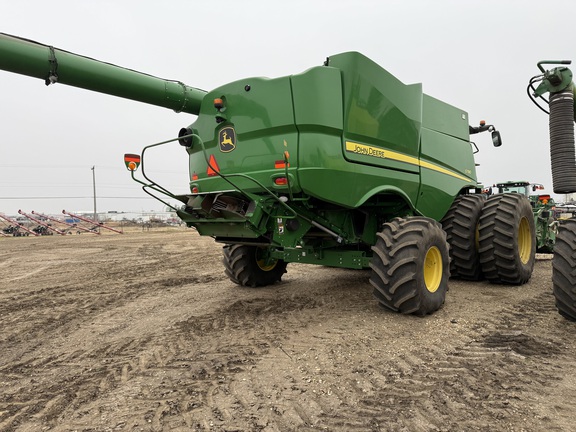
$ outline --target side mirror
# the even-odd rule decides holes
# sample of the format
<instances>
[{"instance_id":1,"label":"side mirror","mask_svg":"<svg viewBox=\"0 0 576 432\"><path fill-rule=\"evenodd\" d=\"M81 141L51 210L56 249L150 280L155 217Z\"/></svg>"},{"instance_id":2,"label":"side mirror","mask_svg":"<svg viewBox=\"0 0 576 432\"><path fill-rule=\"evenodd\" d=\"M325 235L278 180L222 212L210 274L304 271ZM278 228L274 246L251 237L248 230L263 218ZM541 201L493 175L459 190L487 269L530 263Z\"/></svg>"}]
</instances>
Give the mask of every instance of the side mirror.
<instances>
[{"instance_id":1,"label":"side mirror","mask_svg":"<svg viewBox=\"0 0 576 432\"><path fill-rule=\"evenodd\" d=\"M499 147L503 144L502 143L501 137L499 132L494 130L493 132L492 130L492 140L494 147Z\"/></svg>"}]
</instances>

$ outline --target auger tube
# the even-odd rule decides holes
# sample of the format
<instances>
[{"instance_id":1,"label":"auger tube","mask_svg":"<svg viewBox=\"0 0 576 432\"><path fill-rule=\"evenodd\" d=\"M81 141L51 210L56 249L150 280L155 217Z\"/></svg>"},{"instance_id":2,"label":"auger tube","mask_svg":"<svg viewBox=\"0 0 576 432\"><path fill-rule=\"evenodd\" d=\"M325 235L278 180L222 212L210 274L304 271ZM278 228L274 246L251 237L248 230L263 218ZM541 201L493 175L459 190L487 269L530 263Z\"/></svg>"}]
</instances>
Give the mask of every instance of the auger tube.
<instances>
[{"instance_id":1,"label":"auger tube","mask_svg":"<svg viewBox=\"0 0 576 432\"><path fill-rule=\"evenodd\" d=\"M179 81L167 80L69 52L30 40L6 34L0 32L0 69L45 80L46 85L59 83L120 97L171 109L177 112L183 112L198 115L201 103L206 93L202 90L188 86Z\"/></svg>"},{"instance_id":2,"label":"auger tube","mask_svg":"<svg viewBox=\"0 0 576 432\"><path fill-rule=\"evenodd\" d=\"M543 74L531 78L528 87L529 95L533 102L543 111L549 114L550 153L553 187L554 193L566 194L576 192L576 159L574 126L576 109L574 105L575 99L575 89L572 70L565 66L561 66L546 70L543 65L571 65L571 60L546 60L538 62L537 66ZM548 111L538 103L538 99L544 100L550 106ZM543 97L546 93L550 94L548 101ZM539 83L538 87L534 88L535 83Z\"/></svg>"},{"instance_id":3,"label":"auger tube","mask_svg":"<svg viewBox=\"0 0 576 432\"><path fill-rule=\"evenodd\" d=\"M550 113L549 118L550 148L552 177L554 192L564 194L576 192L576 160L574 126L574 98L572 86L567 89L558 93L551 94L549 104Z\"/></svg>"}]
</instances>

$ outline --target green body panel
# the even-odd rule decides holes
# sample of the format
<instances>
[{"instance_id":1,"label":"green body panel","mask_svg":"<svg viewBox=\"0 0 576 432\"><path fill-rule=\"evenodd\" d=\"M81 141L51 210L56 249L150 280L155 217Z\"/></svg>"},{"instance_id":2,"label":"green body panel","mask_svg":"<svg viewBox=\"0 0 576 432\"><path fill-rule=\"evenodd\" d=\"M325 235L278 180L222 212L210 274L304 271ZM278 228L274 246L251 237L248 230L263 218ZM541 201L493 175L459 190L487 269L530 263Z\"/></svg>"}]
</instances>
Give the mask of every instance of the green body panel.
<instances>
[{"instance_id":1,"label":"green body panel","mask_svg":"<svg viewBox=\"0 0 576 432\"><path fill-rule=\"evenodd\" d=\"M422 127L421 161L433 164L434 168L421 167L421 186L417 204L418 209L424 214L437 220L442 218L452 203L455 196L466 186L475 184L468 179L476 179L475 163L468 140L442 133L436 130ZM461 112L451 113L454 118L460 118ZM456 123L466 123L463 120ZM435 124L442 126L441 122ZM431 109L425 112L433 112Z\"/></svg>"},{"instance_id":2,"label":"green body panel","mask_svg":"<svg viewBox=\"0 0 576 432\"><path fill-rule=\"evenodd\" d=\"M203 140L206 155L200 146L193 146L190 150L190 176L199 176L197 181L192 180L191 187L197 187L200 193L231 188L231 184L217 176L209 177L207 155L214 155L220 173L225 175L246 174L267 186L272 186L272 177L282 172L275 168L276 162L282 160L284 150L295 156L290 158L290 169L295 172L298 152L298 132L295 125L290 82L288 77L276 79L254 78L228 84L208 93L201 107L197 121L190 126ZM230 151L220 151L218 141L219 131L233 126L237 139L236 148ZM230 178L236 187L246 192L262 192L261 186L254 182L243 178ZM216 110L213 105L214 98L224 98L227 107L220 115L227 119L218 125L215 120ZM251 90L244 90L248 84ZM233 118L233 123L228 120Z\"/></svg>"},{"instance_id":3,"label":"green body panel","mask_svg":"<svg viewBox=\"0 0 576 432\"><path fill-rule=\"evenodd\" d=\"M477 187L474 161L470 145L467 114L463 111L422 93L421 84L405 85L365 56L354 52L332 56L326 66L315 67L296 75L272 79L249 78L224 85L208 93L203 102L198 119L188 128L199 137L188 150L190 156L191 196L178 197L189 206L180 215L187 223L225 243L248 243L270 245L273 257L286 260L349 267L366 267L381 224L397 216L420 214L441 220L457 195L464 190ZM220 146L222 130L237 137L234 146ZM275 185L274 179L288 176L289 184ZM214 99L223 99L222 107L214 107ZM268 217L254 217L253 209ZM227 196L235 196L233 203L225 202ZM216 209L226 206L227 215ZM216 229L218 223L227 227Z\"/></svg>"},{"instance_id":4,"label":"green body panel","mask_svg":"<svg viewBox=\"0 0 576 432\"><path fill-rule=\"evenodd\" d=\"M341 249L315 250L308 251L301 248L294 249L290 248L286 248L279 252L274 252L271 254L272 258L281 259L290 262L296 262L306 264L314 264L335 267L358 269L368 268L370 263L371 256L362 251L347 250Z\"/></svg>"},{"instance_id":5,"label":"green body panel","mask_svg":"<svg viewBox=\"0 0 576 432\"><path fill-rule=\"evenodd\" d=\"M0 69L45 80L47 84L55 82L151 104L171 109L177 112L198 113L200 104L206 92L183 84L177 81L166 80L99 61L35 42L0 33Z\"/></svg>"},{"instance_id":6,"label":"green body panel","mask_svg":"<svg viewBox=\"0 0 576 432\"><path fill-rule=\"evenodd\" d=\"M444 213L460 190L476 184L474 163L468 137L466 113L422 93L420 85L405 85L370 60L358 53L345 53L330 58L330 66L313 68L301 74L273 80L253 78L222 86L207 95L198 120L190 126L202 139L209 154L215 154L221 174L248 173L269 187L275 161L281 159L285 149L290 153L290 169L298 169L293 187L321 200L355 209L374 194L391 191L401 194L418 213L429 215ZM218 178L207 178L208 166L205 155L197 148L192 148L190 160L191 174L198 174L198 181L193 182L200 192L226 189L225 182ZM456 176L444 173L440 176L431 176L438 182L429 185L432 190L447 190L452 197L441 203L436 202L433 209L423 200L424 208L417 206L422 172L439 169L453 172ZM238 137L236 149L228 153L217 151L217 129L233 125ZM352 142L394 152L414 160L408 161L347 151L347 144ZM225 122L217 126L214 121L215 110L211 103L215 97L226 97ZM420 167L421 161L433 164L433 169ZM258 188L255 184L247 191L256 192ZM245 85L250 85L250 91L245 91Z\"/></svg>"}]
</instances>

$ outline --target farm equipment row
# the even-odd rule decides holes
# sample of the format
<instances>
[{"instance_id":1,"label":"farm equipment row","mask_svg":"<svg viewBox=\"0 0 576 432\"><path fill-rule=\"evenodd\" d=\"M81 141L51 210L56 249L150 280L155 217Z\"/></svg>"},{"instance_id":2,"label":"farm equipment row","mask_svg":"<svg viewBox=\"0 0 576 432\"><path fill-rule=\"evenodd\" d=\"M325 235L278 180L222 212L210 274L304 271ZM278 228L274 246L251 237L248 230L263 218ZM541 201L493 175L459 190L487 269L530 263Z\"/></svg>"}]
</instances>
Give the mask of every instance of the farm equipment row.
<instances>
[{"instance_id":1,"label":"farm equipment row","mask_svg":"<svg viewBox=\"0 0 576 432\"><path fill-rule=\"evenodd\" d=\"M4 226L1 230L2 236L10 236L19 237L31 235L39 235L31 229L25 225L20 223L14 219L0 213L0 223Z\"/></svg>"},{"instance_id":2,"label":"farm equipment row","mask_svg":"<svg viewBox=\"0 0 576 432\"><path fill-rule=\"evenodd\" d=\"M29 213L19 210L18 212L20 216L18 220L0 213L0 235L5 237L10 236L18 237L27 236L42 236L58 234L59 235L88 233L97 235L101 234L102 229L122 234L122 231L86 217L63 210L64 217L55 217L34 212ZM22 221L23 217L27 221Z\"/></svg>"}]
</instances>

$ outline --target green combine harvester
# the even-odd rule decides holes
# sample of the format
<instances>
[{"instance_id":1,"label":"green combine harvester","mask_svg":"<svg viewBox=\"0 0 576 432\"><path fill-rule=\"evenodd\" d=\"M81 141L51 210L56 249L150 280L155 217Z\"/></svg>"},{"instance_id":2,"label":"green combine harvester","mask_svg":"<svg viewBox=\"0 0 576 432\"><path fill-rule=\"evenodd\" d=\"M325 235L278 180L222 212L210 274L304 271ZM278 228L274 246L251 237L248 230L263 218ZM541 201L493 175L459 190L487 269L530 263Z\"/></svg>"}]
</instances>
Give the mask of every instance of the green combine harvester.
<instances>
[{"instance_id":1,"label":"green combine harvester","mask_svg":"<svg viewBox=\"0 0 576 432\"><path fill-rule=\"evenodd\" d=\"M423 93L421 84L406 85L361 53L350 52L329 56L324 63L297 74L276 78L244 78L208 91L126 69L18 37L0 34L0 69L41 79L47 84L61 83L148 103L198 116L172 139L144 148L141 154L126 154L125 164L146 192L175 208L180 218L189 226L223 244L224 270L233 283L248 287L268 286L281 280L290 262L356 269L371 269L370 281L379 304L395 312L420 315L432 313L444 304L450 276L470 280L485 278L494 283L523 284L531 277L536 249L532 211L528 198L519 194L500 194L486 200L477 181L474 156L477 146L470 141L470 134L491 131L494 146L501 145L500 135L492 125L470 126L467 112ZM182 155L189 158L189 194L175 195L152 180L144 168L147 149L176 141L182 145ZM143 178L136 178L135 171L141 165Z\"/></svg>"}]
</instances>

